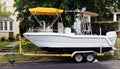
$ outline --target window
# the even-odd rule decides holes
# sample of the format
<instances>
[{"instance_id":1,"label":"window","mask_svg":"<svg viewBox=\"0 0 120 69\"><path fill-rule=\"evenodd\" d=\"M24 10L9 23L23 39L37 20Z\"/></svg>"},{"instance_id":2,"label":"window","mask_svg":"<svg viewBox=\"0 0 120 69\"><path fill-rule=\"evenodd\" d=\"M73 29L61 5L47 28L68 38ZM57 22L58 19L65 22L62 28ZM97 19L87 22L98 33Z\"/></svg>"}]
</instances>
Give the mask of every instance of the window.
<instances>
[{"instance_id":1,"label":"window","mask_svg":"<svg viewBox=\"0 0 120 69\"><path fill-rule=\"evenodd\" d=\"M6 20L4 23L5 24L4 27L6 31L8 29Z\"/></svg>"},{"instance_id":2,"label":"window","mask_svg":"<svg viewBox=\"0 0 120 69\"><path fill-rule=\"evenodd\" d=\"M10 30L13 30L13 24L14 23L10 22Z\"/></svg>"},{"instance_id":3,"label":"window","mask_svg":"<svg viewBox=\"0 0 120 69\"><path fill-rule=\"evenodd\" d=\"M13 22L7 21L1 21L0 24L0 32L6 32L13 31Z\"/></svg>"},{"instance_id":4,"label":"window","mask_svg":"<svg viewBox=\"0 0 120 69\"><path fill-rule=\"evenodd\" d=\"M4 30L3 29L3 22L0 22L0 31Z\"/></svg>"}]
</instances>

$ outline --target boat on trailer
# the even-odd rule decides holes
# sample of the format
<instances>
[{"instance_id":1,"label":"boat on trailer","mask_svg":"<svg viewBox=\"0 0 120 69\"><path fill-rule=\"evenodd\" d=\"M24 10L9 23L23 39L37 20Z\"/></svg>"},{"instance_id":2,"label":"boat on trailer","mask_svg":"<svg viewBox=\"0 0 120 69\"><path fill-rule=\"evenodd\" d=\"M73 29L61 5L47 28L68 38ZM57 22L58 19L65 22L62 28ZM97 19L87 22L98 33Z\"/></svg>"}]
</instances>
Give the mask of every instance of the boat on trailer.
<instances>
[{"instance_id":1,"label":"boat on trailer","mask_svg":"<svg viewBox=\"0 0 120 69\"><path fill-rule=\"evenodd\" d=\"M24 36L34 44L42 49L46 50L46 51L59 53L64 52L71 53L75 51L92 51L99 52L101 53L115 50L115 47L117 36L115 31L110 31L105 34L107 35L96 35L92 34L91 24L90 24L89 20L89 16L98 16L98 14L91 12L86 12L84 7L82 10L79 10L79 9L72 11L65 11L61 9L51 8L42 7L38 7L36 8L32 8L28 10L33 14L33 15L40 25L41 26L40 31L41 32L27 32L23 34ZM52 31L52 27L57 20L60 19L62 21L61 14L63 14L64 13L73 13L75 14L74 18L75 20L74 24L74 28L75 32L71 32L71 28L69 27L64 28L63 23L64 22L60 22L58 24L58 31L57 33ZM45 25L47 24L43 21L39 21L36 17L35 15L44 15L57 16L52 23L48 26ZM101 32L101 29L100 30Z\"/></svg>"}]
</instances>

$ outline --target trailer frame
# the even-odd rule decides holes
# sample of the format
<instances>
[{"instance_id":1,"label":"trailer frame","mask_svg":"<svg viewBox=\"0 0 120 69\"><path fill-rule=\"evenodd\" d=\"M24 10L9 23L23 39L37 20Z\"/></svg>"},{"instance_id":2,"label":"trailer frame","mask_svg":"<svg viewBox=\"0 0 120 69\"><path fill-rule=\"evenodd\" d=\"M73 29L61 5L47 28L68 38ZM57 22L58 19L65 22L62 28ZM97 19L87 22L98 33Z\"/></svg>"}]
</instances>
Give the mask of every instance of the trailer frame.
<instances>
[{"instance_id":1,"label":"trailer frame","mask_svg":"<svg viewBox=\"0 0 120 69\"><path fill-rule=\"evenodd\" d=\"M87 56L90 55L89 58L93 58L89 60L91 61L87 60L85 61L89 62L93 62L96 58L96 56L100 56L105 54L103 53L97 53L94 51L75 51L72 53L66 53L60 54L54 53L56 54L52 53L36 53L38 54L34 53L25 53L22 47L22 40L20 36L19 50L19 53L25 56L35 56L48 57L70 57L77 62L81 62L84 60L82 59L87 59ZM78 58L79 58L79 59L78 60Z\"/></svg>"}]
</instances>

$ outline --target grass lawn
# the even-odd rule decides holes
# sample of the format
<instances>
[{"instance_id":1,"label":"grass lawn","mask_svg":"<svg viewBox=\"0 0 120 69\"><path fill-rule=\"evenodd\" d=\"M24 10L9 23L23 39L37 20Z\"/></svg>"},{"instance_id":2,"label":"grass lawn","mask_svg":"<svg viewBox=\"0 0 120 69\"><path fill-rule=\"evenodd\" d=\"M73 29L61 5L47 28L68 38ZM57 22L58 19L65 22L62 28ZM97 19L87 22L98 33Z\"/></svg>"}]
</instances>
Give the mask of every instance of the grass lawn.
<instances>
[{"instance_id":1,"label":"grass lawn","mask_svg":"<svg viewBox=\"0 0 120 69\"><path fill-rule=\"evenodd\" d=\"M0 41L0 50L6 46L7 45L11 43L8 41L2 41L4 42Z\"/></svg>"},{"instance_id":2,"label":"grass lawn","mask_svg":"<svg viewBox=\"0 0 120 69\"><path fill-rule=\"evenodd\" d=\"M30 57L21 55L10 56L12 55L8 56L1 56L0 54L0 62L7 62L12 59L13 59L18 62L19 61L29 61L30 59Z\"/></svg>"},{"instance_id":3,"label":"grass lawn","mask_svg":"<svg viewBox=\"0 0 120 69\"><path fill-rule=\"evenodd\" d=\"M115 52L115 56L119 58L120 60L120 37L119 39L118 37L116 46L117 50Z\"/></svg>"},{"instance_id":4,"label":"grass lawn","mask_svg":"<svg viewBox=\"0 0 120 69\"><path fill-rule=\"evenodd\" d=\"M117 41L116 47L119 48L120 46L120 38L118 38Z\"/></svg>"}]
</instances>

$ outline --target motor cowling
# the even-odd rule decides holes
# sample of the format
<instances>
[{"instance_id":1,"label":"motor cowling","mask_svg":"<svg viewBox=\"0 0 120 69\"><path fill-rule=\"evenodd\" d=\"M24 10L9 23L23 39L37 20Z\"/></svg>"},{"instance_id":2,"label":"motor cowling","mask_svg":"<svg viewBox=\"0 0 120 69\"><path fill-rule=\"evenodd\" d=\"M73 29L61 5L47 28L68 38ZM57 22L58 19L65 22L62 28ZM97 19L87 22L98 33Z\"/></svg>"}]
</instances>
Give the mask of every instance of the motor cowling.
<instances>
[{"instance_id":1,"label":"motor cowling","mask_svg":"<svg viewBox=\"0 0 120 69\"><path fill-rule=\"evenodd\" d=\"M117 36L116 31L109 31L111 32L107 32L106 35L110 40L112 44L113 42L114 47L115 46L117 38Z\"/></svg>"}]
</instances>

